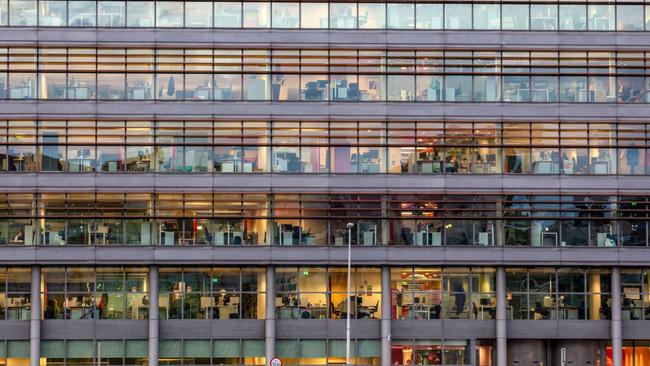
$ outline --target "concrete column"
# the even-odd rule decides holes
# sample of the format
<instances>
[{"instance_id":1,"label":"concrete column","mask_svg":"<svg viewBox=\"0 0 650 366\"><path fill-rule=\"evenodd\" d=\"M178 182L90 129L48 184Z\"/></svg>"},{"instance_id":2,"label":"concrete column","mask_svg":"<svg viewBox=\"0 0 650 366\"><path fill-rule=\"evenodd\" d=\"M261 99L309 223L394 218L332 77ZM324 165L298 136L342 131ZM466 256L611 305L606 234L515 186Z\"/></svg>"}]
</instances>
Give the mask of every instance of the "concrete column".
<instances>
[{"instance_id":1,"label":"concrete column","mask_svg":"<svg viewBox=\"0 0 650 366\"><path fill-rule=\"evenodd\" d=\"M387 266L383 266L381 274L381 341L381 366L391 366L391 319L392 315L390 273L390 268Z\"/></svg>"},{"instance_id":2,"label":"concrete column","mask_svg":"<svg viewBox=\"0 0 650 366\"><path fill-rule=\"evenodd\" d=\"M478 365L477 355L476 346L476 339L473 338L469 340L469 351L470 361L470 365Z\"/></svg>"},{"instance_id":3,"label":"concrete column","mask_svg":"<svg viewBox=\"0 0 650 366\"><path fill-rule=\"evenodd\" d=\"M269 364L270 360L275 356L275 324L276 320L275 301L275 268L269 265L266 269L266 305L265 326L266 364Z\"/></svg>"},{"instance_id":4,"label":"concrete column","mask_svg":"<svg viewBox=\"0 0 650 366\"><path fill-rule=\"evenodd\" d=\"M497 299L496 320L496 340L497 366L507 366L507 321L506 312L507 308L506 295L506 282L505 267L501 266L497 267L496 278L496 295Z\"/></svg>"},{"instance_id":5,"label":"concrete column","mask_svg":"<svg viewBox=\"0 0 650 366\"><path fill-rule=\"evenodd\" d=\"M149 366L158 366L159 344L159 300L158 277L158 267L152 265L149 269L149 292L148 290L149 303Z\"/></svg>"},{"instance_id":6,"label":"concrete column","mask_svg":"<svg viewBox=\"0 0 650 366\"><path fill-rule=\"evenodd\" d=\"M611 330L612 352L612 366L622 366L622 333L621 310L621 301L620 268L617 267L612 268L611 279L612 295L611 302Z\"/></svg>"},{"instance_id":7,"label":"concrete column","mask_svg":"<svg viewBox=\"0 0 650 366\"><path fill-rule=\"evenodd\" d=\"M41 330L41 270L39 266L32 266L31 271L31 301L30 324L30 366L40 366L40 352Z\"/></svg>"}]
</instances>

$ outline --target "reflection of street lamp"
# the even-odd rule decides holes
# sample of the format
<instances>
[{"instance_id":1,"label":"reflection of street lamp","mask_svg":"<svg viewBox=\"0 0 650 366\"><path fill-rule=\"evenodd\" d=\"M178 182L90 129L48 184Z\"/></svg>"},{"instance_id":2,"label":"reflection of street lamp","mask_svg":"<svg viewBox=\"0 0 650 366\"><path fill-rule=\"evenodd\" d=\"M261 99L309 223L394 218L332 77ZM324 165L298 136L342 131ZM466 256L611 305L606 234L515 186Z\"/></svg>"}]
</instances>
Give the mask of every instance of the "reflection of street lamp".
<instances>
[{"instance_id":1,"label":"reflection of street lamp","mask_svg":"<svg viewBox=\"0 0 650 366\"><path fill-rule=\"evenodd\" d=\"M352 232L352 228L354 227L354 223L351 222L346 225L348 232L348 245L347 268L347 298L346 321L346 366L350 366L350 308L351 296L350 292L351 280L351 254Z\"/></svg>"}]
</instances>

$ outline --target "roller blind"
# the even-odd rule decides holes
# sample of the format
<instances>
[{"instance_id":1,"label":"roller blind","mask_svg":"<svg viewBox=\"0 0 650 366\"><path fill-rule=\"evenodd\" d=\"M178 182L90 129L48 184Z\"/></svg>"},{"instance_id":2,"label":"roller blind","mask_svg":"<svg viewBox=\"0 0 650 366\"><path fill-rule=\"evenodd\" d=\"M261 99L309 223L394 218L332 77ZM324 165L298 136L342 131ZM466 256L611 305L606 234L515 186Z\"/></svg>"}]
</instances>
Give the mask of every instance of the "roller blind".
<instances>
[{"instance_id":1,"label":"roller blind","mask_svg":"<svg viewBox=\"0 0 650 366\"><path fill-rule=\"evenodd\" d=\"M148 342L145 340L126 340L126 358L133 358L148 357Z\"/></svg>"},{"instance_id":2,"label":"roller blind","mask_svg":"<svg viewBox=\"0 0 650 366\"><path fill-rule=\"evenodd\" d=\"M219 357L223 358L228 357L239 357L240 353L240 345L239 340L215 340L213 343L213 357Z\"/></svg>"},{"instance_id":3,"label":"roller blind","mask_svg":"<svg viewBox=\"0 0 650 366\"><path fill-rule=\"evenodd\" d=\"M381 357L381 345L379 340L358 340L358 352L360 357Z\"/></svg>"},{"instance_id":4,"label":"roller blind","mask_svg":"<svg viewBox=\"0 0 650 366\"><path fill-rule=\"evenodd\" d=\"M180 340L159 340L159 357L164 358L181 358L181 344Z\"/></svg>"},{"instance_id":5,"label":"roller blind","mask_svg":"<svg viewBox=\"0 0 650 366\"><path fill-rule=\"evenodd\" d=\"M211 353L210 346L210 340L186 340L184 343L184 354L183 352L184 357L194 357L209 358Z\"/></svg>"},{"instance_id":6,"label":"roller blind","mask_svg":"<svg viewBox=\"0 0 650 366\"><path fill-rule=\"evenodd\" d=\"M301 357L308 358L326 358L326 345L325 340L303 340L301 343Z\"/></svg>"},{"instance_id":7,"label":"roller blind","mask_svg":"<svg viewBox=\"0 0 650 366\"><path fill-rule=\"evenodd\" d=\"M92 359L94 354L93 350L93 341L69 340L67 343L67 358L71 358Z\"/></svg>"},{"instance_id":8,"label":"roller blind","mask_svg":"<svg viewBox=\"0 0 650 366\"><path fill-rule=\"evenodd\" d=\"M243 340L243 357L265 357L265 342L262 340Z\"/></svg>"},{"instance_id":9,"label":"roller blind","mask_svg":"<svg viewBox=\"0 0 650 366\"><path fill-rule=\"evenodd\" d=\"M329 357L346 357L346 344L345 340L330 340L329 345ZM355 341L351 339L351 348L350 353L353 358L356 355L355 348Z\"/></svg>"},{"instance_id":10,"label":"roller blind","mask_svg":"<svg viewBox=\"0 0 650 366\"><path fill-rule=\"evenodd\" d=\"M124 354L124 345L123 341L119 340L103 340L98 342L100 346L97 348L102 352L98 355L102 358L122 358Z\"/></svg>"},{"instance_id":11,"label":"roller blind","mask_svg":"<svg viewBox=\"0 0 650 366\"><path fill-rule=\"evenodd\" d=\"M29 341L8 341L7 350L7 358L29 358L30 356L29 345Z\"/></svg>"},{"instance_id":12,"label":"roller blind","mask_svg":"<svg viewBox=\"0 0 650 366\"><path fill-rule=\"evenodd\" d=\"M41 342L41 357L50 358L64 358L64 341L60 340L45 340Z\"/></svg>"},{"instance_id":13,"label":"roller blind","mask_svg":"<svg viewBox=\"0 0 650 366\"><path fill-rule=\"evenodd\" d=\"M299 358L299 344L297 340L276 340L276 351L277 357L286 358Z\"/></svg>"}]
</instances>

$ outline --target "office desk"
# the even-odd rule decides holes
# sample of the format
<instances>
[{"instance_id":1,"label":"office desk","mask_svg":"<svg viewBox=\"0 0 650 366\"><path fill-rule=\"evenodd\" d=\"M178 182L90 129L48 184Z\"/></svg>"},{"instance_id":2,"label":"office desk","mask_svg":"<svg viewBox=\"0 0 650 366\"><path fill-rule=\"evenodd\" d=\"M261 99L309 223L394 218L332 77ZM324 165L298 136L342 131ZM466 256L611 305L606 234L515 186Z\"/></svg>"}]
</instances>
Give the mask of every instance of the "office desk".
<instances>
[{"instance_id":1,"label":"office desk","mask_svg":"<svg viewBox=\"0 0 650 366\"><path fill-rule=\"evenodd\" d=\"M297 308L289 307L281 307L277 309L278 318L281 319L298 319L298 310Z\"/></svg>"},{"instance_id":2,"label":"office desk","mask_svg":"<svg viewBox=\"0 0 650 366\"><path fill-rule=\"evenodd\" d=\"M174 245L174 241L175 233L174 231L161 231L160 234L159 241L161 245Z\"/></svg>"},{"instance_id":3,"label":"office desk","mask_svg":"<svg viewBox=\"0 0 650 366\"><path fill-rule=\"evenodd\" d=\"M579 320L579 308L576 306L568 306L559 306L557 310L553 309L550 310L551 314L551 319L558 319L575 320Z\"/></svg>"},{"instance_id":4,"label":"office desk","mask_svg":"<svg viewBox=\"0 0 650 366\"><path fill-rule=\"evenodd\" d=\"M90 89L87 87L68 87L67 90L67 98L70 99L87 99L91 96Z\"/></svg>"},{"instance_id":5,"label":"office desk","mask_svg":"<svg viewBox=\"0 0 650 366\"><path fill-rule=\"evenodd\" d=\"M420 161L416 161L416 171L420 173L440 173L442 172L442 168L443 162L438 160L431 161L419 160Z\"/></svg>"},{"instance_id":6,"label":"office desk","mask_svg":"<svg viewBox=\"0 0 650 366\"><path fill-rule=\"evenodd\" d=\"M326 319L327 317L327 308L323 306L319 306L321 307L313 307L301 309L301 315L302 317L302 312L306 311L309 312L310 318L311 319Z\"/></svg>"},{"instance_id":7,"label":"office desk","mask_svg":"<svg viewBox=\"0 0 650 366\"><path fill-rule=\"evenodd\" d=\"M609 174L609 162L604 160L600 161L595 161L591 163L591 173L594 174Z\"/></svg>"},{"instance_id":8,"label":"office desk","mask_svg":"<svg viewBox=\"0 0 650 366\"><path fill-rule=\"evenodd\" d=\"M184 238L180 239L180 245L195 245L196 241L194 238Z\"/></svg>"},{"instance_id":9,"label":"office desk","mask_svg":"<svg viewBox=\"0 0 650 366\"><path fill-rule=\"evenodd\" d=\"M285 306L277 308L278 319L327 319L327 308L324 306L316 306L308 307L302 306L297 308L295 307L289 307Z\"/></svg>"},{"instance_id":10,"label":"office desk","mask_svg":"<svg viewBox=\"0 0 650 366\"><path fill-rule=\"evenodd\" d=\"M549 160L537 160L539 161L534 161L532 165L532 169L534 174L559 174L559 164L557 161Z\"/></svg>"},{"instance_id":11,"label":"office desk","mask_svg":"<svg viewBox=\"0 0 650 366\"><path fill-rule=\"evenodd\" d=\"M624 320L637 320L642 319L642 312L643 314L642 308L637 308L621 309L621 319Z\"/></svg>"},{"instance_id":12,"label":"office desk","mask_svg":"<svg viewBox=\"0 0 650 366\"><path fill-rule=\"evenodd\" d=\"M403 308L407 309L408 317L418 319L431 319L431 311L432 307L427 305L405 304L407 305L403 305Z\"/></svg>"},{"instance_id":13,"label":"office desk","mask_svg":"<svg viewBox=\"0 0 650 366\"><path fill-rule=\"evenodd\" d=\"M442 239L441 233L436 231L423 230L415 232L415 245L441 245L441 237Z\"/></svg>"},{"instance_id":14,"label":"office desk","mask_svg":"<svg viewBox=\"0 0 650 366\"><path fill-rule=\"evenodd\" d=\"M380 165L379 163L371 162L362 162L361 165L361 172L364 173L380 173Z\"/></svg>"},{"instance_id":15,"label":"office desk","mask_svg":"<svg viewBox=\"0 0 650 366\"><path fill-rule=\"evenodd\" d=\"M352 15L340 15L338 16L333 16L330 20L330 24L331 28L347 29L356 28L357 17Z\"/></svg>"},{"instance_id":16,"label":"office desk","mask_svg":"<svg viewBox=\"0 0 650 366\"><path fill-rule=\"evenodd\" d=\"M212 88L208 87L196 87L194 95L195 95L195 99L204 100L211 100L212 98Z\"/></svg>"},{"instance_id":17,"label":"office desk","mask_svg":"<svg viewBox=\"0 0 650 366\"><path fill-rule=\"evenodd\" d=\"M377 238L376 227L375 225L375 229L370 231L364 231L360 234L362 234L363 244L366 245L376 245Z\"/></svg>"},{"instance_id":18,"label":"office desk","mask_svg":"<svg viewBox=\"0 0 650 366\"><path fill-rule=\"evenodd\" d=\"M149 88L147 87L141 86L143 87L135 87L131 88L131 99L134 100L138 100L149 99L150 97Z\"/></svg>"},{"instance_id":19,"label":"office desk","mask_svg":"<svg viewBox=\"0 0 650 366\"><path fill-rule=\"evenodd\" d=\"M217 305L216 307L219 311L219 319L231 319L231 314L235 314L238 319L238 306L236 305Z\"/></svg>"},{"instance_id":20,"label":"office desk","mask_svg":"<svg viewBox=\"0 0 650 366\"><path fill-rule=\"evenodd\" d=\"M477 314L478 312L478 319L481 320L491 320L496 319L496 305L480 305L479 304ZM513 320L513 307L511 306L507 306L506 313L507 319L511 320L512 318ZM489 314L492 316L489 318L485 318L485 313Z\"/></svg>"},{"instance_id":21,"label":"office desk","mask_svg":"<svg viewBox=\"0 0 650 366\"><path fill-rule=\"evenodd\" d=\"M96 309L92 306L76 306L72 307L67 307L70 315L69 319L96 319L98 314Z\"/></svg>"},{"instance_id":22,"label":"office desk","mask_svg":"<svg viewBox=\"0 0 650 366\"><path fill-rule=\"evenodd\" d=\"M31 85L16 85L18 86L11 87L9 91L9 95L11 99L31 99L33 98Z\"/></svg>"},{"instance_id":23,"label":"office desk","mask_svg":"<svg viewBox=\"0 0 650 366\"><path fill-rule=\"evenodd\" d=\"M493 164L485 162L472 162L474 163L470 163L470 172L474 174L482 174L491 173L492 168Z\"/></svg>"},{"instance_id":24,"label":"office desk","mask_svg":"<svg viewBox=\"0 0 650 366\"><path fill-rule=\"evenodd\" d=\"M7 305L7 319L20 320L28 320L30 317L30 307L25 305L21 302L22 303L13 303L13 305L10 301Z\"/></svg>"}]
</instances>

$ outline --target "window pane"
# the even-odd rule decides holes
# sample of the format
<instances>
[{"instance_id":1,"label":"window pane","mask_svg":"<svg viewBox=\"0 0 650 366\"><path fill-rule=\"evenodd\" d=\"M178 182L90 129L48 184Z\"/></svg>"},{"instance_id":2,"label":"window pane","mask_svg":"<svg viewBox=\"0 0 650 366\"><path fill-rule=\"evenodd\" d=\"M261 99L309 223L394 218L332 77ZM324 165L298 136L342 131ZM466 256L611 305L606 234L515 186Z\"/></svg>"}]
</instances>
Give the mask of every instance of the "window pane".
<instances>
[{"instance_id":1,"label":"window pane","mask_svg":"<svg viewBox=\"0 0 650 366\"><path fill-rule=\"evenodd\" d=\"M472 8L472 4L461 4L445 3L445 29L471 29L472 25L471 17Z\"/></svg>"},{"instance_id":2,"label":"window pane","mask_svg":"<svg viewBox=\"0 0 650 366\"><path fill-rule=\"evenodd\" d=\"M154 1L127 1L127 27L154 27Z\"/></svg>"},{"instance_id":3,"label":"window pane","mask_svg":"<svg viewBox=\"0 0 650 366\"><path fill-rule=\"evenodd\" d=\"M189 2L185 2L185 27L203 28L212 27L212 6L211 2L187 1Z\"/></svg>"},{"instance_id":4,"label":"window pane","mask_svg":"<svg viewBox=\"0 0 650 366\"><path fill-rule=\"evenodd\" d=\"M382 3L359 3L359 28L366 29L382 29L386 27L386 14L385 16L386 8L386 4Z\"/></svg>"},{"instance_id":5,"label":"window pane","mask_svg":"<svg viewBox=\"0 0 650 366\"><path fill-rule=\"evenodd\" d=\"M557 30L558 14L558 5L541 5L533 4L530 5L531 17L531 30Z\"/></svg>"},{"instance_id":6,"label":"window pane","mask_svg":"<svg viewBox=\"0 0 650 366\"><path fill-rule=\"evenodd\" d=\"M495 29L500 29L500 4L474 4L473 9L473 13L474 29L482 30Z\"/></svg>"},{"instance_id":7,"label":"window pane","mask_svg":"<svg viewBox=\"0 0 650 366\"><path fill-rule=\"evenodd\" d=\"M589 5L588 9L589 21L589 30L593 30L608 31L614 30L615 19L614 12L614 5Z\"/></svg>"},{"instance_id":8,"label":"window pane","mask_svg":"<svg viewBox=\"0 0 650 366\"><path fill-rule=\"evenodd\" d=\"M163 1L157 1L156 4L156 26L159 27L174 27L174 28L183 26L183 2Z\"/></svg>"},{"instance_id":9,"label":"window pane","mask_svg":"<svg viewBox=\"0 0 650 366\"><path fill-rule=\"evenodd\" d=\"M387 5L388 23L388 29L413 29L414 25L414 8L413 4L404 4L390 3Z\"/></svg>"},{"instance_id":10,"label":"window pane","mask_svg":"<svg viewBox=\"0 0 650 366\"><path fill-rule=\"evenodd\" d=\"M270 23L270 8L269 3L262 2L258 3L245 2L243 9L243 26L246 28L265 28L269 27Z\"/></svg>"},{"instance_id":11,"label":"window pane","mask_svg":"<svg viewBox=\"0 0 650 366\"><path fill-rule=\"evenodd\" d=\"M643 31L643 5L616 5L616 11L617 25L616 30L621 31Z\"/></svg>"},{"instance_id":12,"label":"window pane","mask_svg":"<svg viewBox=\"0 0 650 366\"><path fill-rule=\"evenodd\" d=\"M524 4L502 4L502 29L507 30L527 30L529 26L529 6Z\"/></svg>"},{"instance_id":13,"label":"window pane","mask_svg":"<svg viewBox=\"0 0 650 366\"><path fill-rule=\"evenodd\" d=\"M272 28L298 28L299 24L299 3L288 3L272 2Z\"/></svg>"},{"instance_id":14,"label":"window pane","mask_svg":"<svg viewBox=\"0 0 650 366\"><path fill-rule=\"evenodd\" d=\"M442 29L443 23L443 4L425 4L418 3L416 6L416 29Z\"/></svg>"},{"instance_id":15,"label":"window pane","mask_svg":"<svg viewBox=\"0 0 650 366\"><path fill-rule=\"evenodd\" d=\"M242 6L241 2L214 2L214 26L220 28L236 28L241 27L242 23Z\"/></svg>"},{"instance_id":16,"label":"window pane","mask_svg":"<svg viewBox=\"0 0 650 366\"><path fill-rule=\"evenodd\" d=\"M99 27L124 27L126 23L125 20L126 3L122 1L98 1L98 10L97 21Z\"/></svg>"},{"instance_id":17,"label":"window pane","mask_svg":"<svg viewBox=\"0 0 650 366\"><path fill-rule=\"evenodd\" d=\"M329 13L328 7L328 3L313 3L305 2L300 4L301 14L300 18L301 20L300 28L327 28L329 23L328 17Z\"/></svg>"},{"instance_id":18,"label":"window pane","mask_svg":"<svg viewBox=\"0 0 650 366\"><path fill-rule=\"evenodd\" d=\"M67 17L66 0L42 0L39 5L40 9L39 13L39 26L65 26L67 23Z\"/></svg>"},{"instance_id":19,"label":"window pane","mask_svg":"<svg viewBox=\"0 0 650 366\"><path fill-rule=\"evenodd\" d=\"M70 1L68 4L69 22L68 26L75 27L95 27L96 7L96 1Z\"/></svg>"},{"instance_id":20,"label":"window pane","mask_svg":"<svg viewBox=\"0 0 650 366\"><path fill-rule=\"evenodd\" d=\"M357 28L357 3L330 3L330 27L340 29L352 29Z\"/></svg>"},{"instance_id":21,"label":"window pane","mask_svg":"<svg viewBox=\"0 0 650 366\"><path fill-rule=\"evenodd\" d=\"M586 5L559 5L560 21L560 30L579 31L586 30Z\"/></svg>"}]
</instances>

